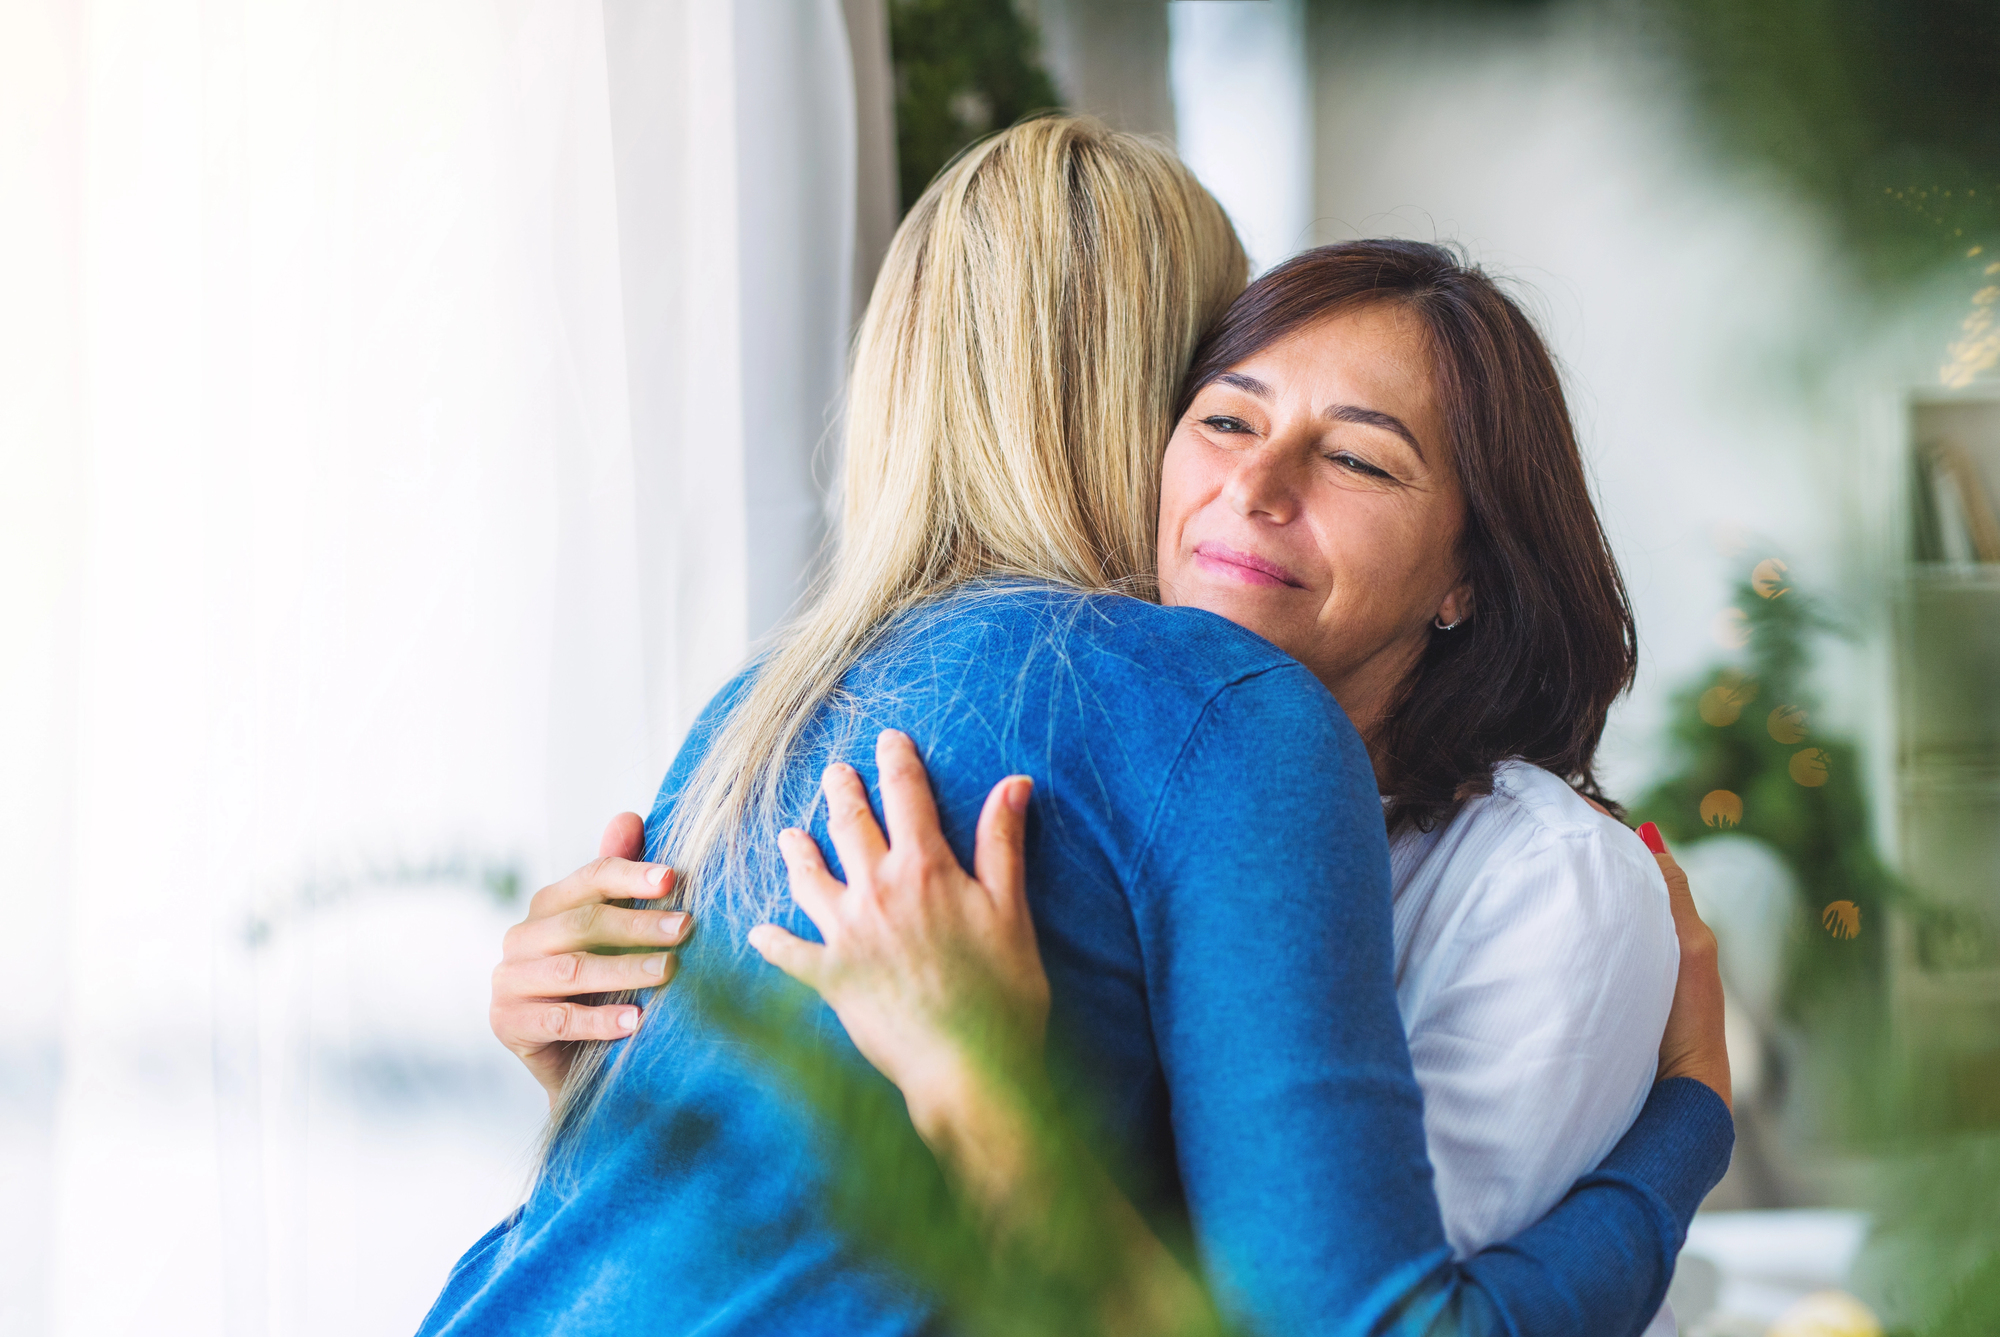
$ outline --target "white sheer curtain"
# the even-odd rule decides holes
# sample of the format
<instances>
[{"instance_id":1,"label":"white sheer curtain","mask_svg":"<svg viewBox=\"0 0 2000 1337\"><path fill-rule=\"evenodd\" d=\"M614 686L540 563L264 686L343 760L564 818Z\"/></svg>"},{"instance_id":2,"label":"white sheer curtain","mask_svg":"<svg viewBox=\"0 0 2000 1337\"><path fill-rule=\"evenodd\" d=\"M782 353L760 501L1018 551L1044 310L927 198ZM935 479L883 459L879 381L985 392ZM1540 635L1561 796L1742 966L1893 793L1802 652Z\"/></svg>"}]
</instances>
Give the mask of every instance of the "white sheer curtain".
<instances>
[{"instance_id":1,"label":"white sheer curtain","mask_svg":"<svg viewBox=\"0 0 2000 1337\"><path fill-rule=\"evenodd\" d=\"M0 492L0 910L16 1007L0 1053L0 1331L75 1333L407 1332L458 1251L510 1205L541 1100L484 1032L484 976L520 890L588 856L605 816L645 803L692 712L793 600L824 527L813 463L834 407L853 284L857 112L840 0L284 0L13 0L0 11Z\"/></svg>"},{"instance_id":2,"label":"white sheer curtain","mask_svg":"<svg viewBox=\"0 0 2000 1337\"><path fill-rule=\"evenodd\" d=\"M1227 0L1178 0L1166 7L1171 39L1169 67L1180 154L1228 212L1248 250L1254 274L1313 244L1313 90L1310 74L1305 0L1270 0L1252 5Z\"/></svg>"}]
</instances>

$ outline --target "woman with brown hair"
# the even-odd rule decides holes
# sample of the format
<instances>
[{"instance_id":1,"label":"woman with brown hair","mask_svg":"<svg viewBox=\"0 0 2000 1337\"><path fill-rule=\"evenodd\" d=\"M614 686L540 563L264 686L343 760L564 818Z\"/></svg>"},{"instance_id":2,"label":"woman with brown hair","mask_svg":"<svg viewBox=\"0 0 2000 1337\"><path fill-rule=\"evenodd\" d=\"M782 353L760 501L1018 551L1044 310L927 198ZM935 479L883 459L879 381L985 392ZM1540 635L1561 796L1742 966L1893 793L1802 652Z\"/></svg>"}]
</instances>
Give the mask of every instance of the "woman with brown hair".
<instances>
[{"instance_id":1,"label":"woman with brown hair","mask_svg":"<svg viewBox=\"0 0 2000 1337\"><path fill-rule=\"evenodd\" d=\"M934 583L884 620L825 619L839 651L775 717L800 724L774 752L766 732L729 734L742 695L778 679L748 675L722 696L664 787L654 831L675 832L700 785L759 782L711 764L720 738L779 759L767 807L810 813L797 784L825 772L833 836L853 885L837 890L807 837L785 835L797 907L777 906L795 930L818 924L826 947L765 926L755 944L825 994L862 1053L898 1084L940 1157L1001 1206L1022 1180L1004 1168L1009 1083L984 1084L951 1023L974 980L938 967L973 958L1014 999L1031 1038L1051 1016L1072 1054L1088 1054L1101 1112L1161 1188L1184 1193L1205 1248L1252 1313L1284 1329L1375 1330L1424 1312L1470 1331L1613 1331L1639 1327L1664 1288L1679 1231L1727 1152L1726 1069L1718 1066L1711 980L1696 977L1677 999L1693 1016L1653 1089L1638 1127L1527 1233L1455 1264L1440 1224L1395 996L1381 791L1400 830L1418 830L1518 754L1581 780L1610 695L1552 614L1486 649L1513 705L1458 710L1477 734L1452 775L1394 722L1449 650L1434 641L1483 619L1526 616L1503 563L1540 550L1491 540L1493 498L1547 466L1548 443L1523 437L1488 499L1474 502L1480 381L1523 363L1516 348L1442 367L1452 349L1382 284L1319 307L1199 372L1157 479L1159 608L1069 574L1022 582L1023 568L1065 570L1070 550L1043 537L1046 516L1082 555L1141 570L1104 532L1150 480L1090 464L1096 445L1132 444L1135 419L1085 395L1119 342L1145 335L1123 312L1133 295L1172 291L1172 268L1095 289L1110 315L1065 300L1061 283L1145 256L1103 224L1123 157L1153 166L1143 145L1057 126L1043 176L1062 199L1034 217L1074 231L1015 271L1011 243L984 229L968 263L935 232L1020 184L980 173L1042 150L1023 126L940 178L872 307L856 375L898 367L943 405L980 404L984 419L911 439L900 469L848 462L868 487L860 533L915 546L894 560ZM628 1332L649 1301L687 1319L768 1330L921 1330L929 1320L857 1274L810 1214L817 1173L795 1129L676 1000L676 989L596 1083L601 1103L566 1098L563 1134L582 1187L544 1178L524 1210L468 1253L426 1331L502 1331L514 1311ZM495 979L496 1028L545 1073L562 1061L510 1020L535 1001L605 987L589 949L676 941L685 917L603 904L665 890L665 870L611 861L542 892ZM879 749L894 851L872 829L851 739L894 718L928 737L942 804L933 810L908 739L888 734ZM736 977L731 917L760 883L719 866L713 917L688 967ZM981 816L981 883L963 878L941 833L970 850L977 775L1012 765L1038 777L1032 826L1025 780L1003 781ZM966 320L945 358L897 306L934 287ZM1542 709L1594 708L1580 752L1557 747ZM1023 340L1023 322L978 326L983 305L1080 325ZM559 1014L614 1034L634 1029L636 1008L620 1004ZM670 1293L643 1287L652 1258L679 1263ZM1026 377L1051 350L1079 361L1064 377ZM1067 487L1097 510L1042 503Z\"/></svg>"},{"instance_id":2,"label":"woman with brown hair","mask_svg":"<svg viewBox=\"0 0 2000 1337\"><path fill-rule=\"evenodd\" d=\"M1369 747L1390 835L1398 1002L1423 1098L1426 1136L1448 1239L1463 1258L1539 1220L1626 1132L1651 1087L1680 961L1666 875L1679 871L1610 815L1592 766L1609 707L1634 676L1634 627L1622 583L1593 507L1558 374L1533 324L1486 275L1434 244L1372 239L1309 250L1253 282L1197 349L1164 460L1158 557L1163 603L1208 609L1264 636L1306 665L1333 692ZM820 990L883 1071L970 1072L950 1054L949 1029L912 1027L910 1015L954 1016L972 985L922 966L979 952L1018 997L1035 997L1033 941L951 927L950 906L970 885L956 864L889 863L857 778L829 775L830 833L845 867L870 881L866 896L841 891L808 839L786 836L794 893L828 943L817 948L769 926L752 939L769 959ZM963 1162L961 1175L1010 1196L1024 1183L1013 1142L987 1083L923 1077L931 1138ZM906 838L945 858L907 740L885 741L884 801L902 806ZM1019 898L1018 887L989 885L969 903ZM1011 877L1020 859L993 851L985 859ZM923 981L939 991L931 1008L911 1005ZM1674 1330L1666 1309L1649 1332Z\"/></svg>"}]
</instances>

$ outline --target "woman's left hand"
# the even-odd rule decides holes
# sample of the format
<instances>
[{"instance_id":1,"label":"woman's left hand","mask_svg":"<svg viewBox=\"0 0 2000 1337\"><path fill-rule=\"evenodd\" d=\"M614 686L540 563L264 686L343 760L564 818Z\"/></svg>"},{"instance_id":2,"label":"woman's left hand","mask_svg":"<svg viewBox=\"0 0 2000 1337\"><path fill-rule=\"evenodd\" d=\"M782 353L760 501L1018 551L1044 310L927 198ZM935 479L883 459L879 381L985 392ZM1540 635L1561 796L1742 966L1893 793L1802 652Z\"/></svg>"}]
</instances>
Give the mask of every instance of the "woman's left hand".
<instances>
[{"instance_id":1,"label":"woman's left hand","mask_svg":"<svg viewBox=\"0 0 2000 1337\"><path fill-rule=\"evenodd\" d=\"M929 1139L964 1110L969 1090L1037 1079L1049 1008L1049 990L1026 901L1022 849L1031 780L1019 775L1000 780L986 800L977 828L973 876L963 870L942 833L926 772L909 737L887 730L878 738L877 757L888 838L876 823L860 776L846 764L829 767L822 780L829 807L829 833L849 881L833 878L817 845L805 831L787 830L779 836L794 900L820 931L825 944L811 944L770 923L751 930L750 943L770 962L820 994L836 1013L861 1053L904 1093L917 1129Z\"/></svg>"}]
</instances>

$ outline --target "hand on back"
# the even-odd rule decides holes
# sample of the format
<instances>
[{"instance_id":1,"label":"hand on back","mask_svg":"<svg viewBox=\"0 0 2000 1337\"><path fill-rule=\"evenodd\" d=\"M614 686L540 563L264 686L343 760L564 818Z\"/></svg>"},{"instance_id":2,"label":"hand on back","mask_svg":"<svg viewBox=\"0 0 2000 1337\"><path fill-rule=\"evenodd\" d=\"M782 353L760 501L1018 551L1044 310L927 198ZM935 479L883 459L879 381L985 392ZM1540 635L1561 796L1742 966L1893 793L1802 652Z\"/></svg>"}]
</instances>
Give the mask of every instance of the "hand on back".
<instances>
[{"instance_id":1,"label":"hand on back","mask_svg":"<svg viewBox=\"0 0 2000 1337\"><path fill-rule=\"evenodd\" d=\"M1017 1064L1039 1062L1049 1007L1049 990L1027 905L1023 865L1024 814L1033 783L1025 776L1006 777L990 791L977 826L973 875L965 872L943 835L925 769L909 737L887 730L878 738L877 757L887 838L875 820L864 785L852 767L836 764L823 775L830 835L848 881L836 881L810 835L789 829L780 838L794 900L819 930L824 943L813 944L769 923L752 930L749 942L768 960L815 990L829 1003L864 1056L903 1091L921 1131L931 1109L955 1102L962 1086L984 1086L997 1066L1018 1078Z\"/></svg>"},{"instance_id":2,"label":"hand on back","mask_svg":"<svg viewBox=\"0 0 2000 1337\"><path fill-rule=\"evenodd\" d=\"M673 978L675 961L666 949L684 942L691 922L685 912L627 909L612 902L656 899L672 893L673 870L645 862L643 820L629 811L611 819L600 842L600 857L534 894L525 920L509 929L503 943L503 959L493 972L490 1023L498 1039L521 1060L554 1101L566 1077L578 1042L627 1036L637 1028L641 1008L633 1003L593 1004L579 997L653 988Z\"/></svg>"},{"instance_id":3,"label":"hand on back","mask_svg":"<svg viewBox=\"0 0 2000 1337\"><path fill-rule=\"evenodd\" d=\"M1657 1080L1685 1076L1703 1082L1733 1108L1730 1066L1724 1035L1724 1007L1716 938L1696 910L1686 874L1670 854L1656 826L1649 821L1638 832L1652 852L1666 880L1680 949L1680 964L1675 993L1661 1046Z\"/></svg>"}]
</instances>

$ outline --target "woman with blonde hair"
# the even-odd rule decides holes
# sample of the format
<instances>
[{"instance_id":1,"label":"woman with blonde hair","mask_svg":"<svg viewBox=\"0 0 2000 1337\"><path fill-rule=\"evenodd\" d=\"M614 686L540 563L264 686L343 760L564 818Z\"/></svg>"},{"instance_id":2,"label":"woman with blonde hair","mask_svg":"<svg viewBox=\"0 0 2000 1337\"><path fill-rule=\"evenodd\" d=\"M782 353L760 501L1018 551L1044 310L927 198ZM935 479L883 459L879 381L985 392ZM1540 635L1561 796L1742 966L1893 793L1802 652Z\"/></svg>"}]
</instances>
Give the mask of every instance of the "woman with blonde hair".
<instances>
[{"instance_id":1,"label":"woman with blonde hair","mask_svg":"<svg viewBox=\"0 0 2000 1337\"><path fill-rule=\"evenodd\" d=\"M1149 1204L1184 1198L1205 1260L1247 1318L1270 1331L1372 1331L1433 1320L1469 1332L1637 1331L1663 1289L1682 1230L1728 1155L1727 1110L1699 1081L1663 1080L1625 1141L1536 1226L1461 1263L1451 1261L1430 1182L1419 1096L1395 1006L1385 834L1372 760L1332 694L1297 659L1219 616L1149 603L1160 450L1176 423L1175 386L1201 335L1243 284L1243 256L1221 211L1169 152L1075 119L1049 118L997 135L939 177L900 230L858 340L849 410L842 542L823 592L786 637L711 703L667 777L650 832L655 859L683 870L681 910L621 910L576 899L582 915L676 942L691 910L704 918L681 969L711 987L756 992L772 980L742 948L744 930L764 918L811 933L783 892L775 835L814 816L821 774L868 770L876 734L897 725L923 742L947 830L969 832L990 775L1012 771L1036 777L1023 872L1045 894L1034 926L1017 914L1000 931L1040 939L1051 1021L1085 1077L1067 1092L1127 1150ZM830 1173L808 1116L677 989L659 998L633 1038L587 1050L569 1067L546 1168L526 1205L466 1254L424 1332L918 1332L936 1327L933 1303L869 1264L822 1209ZM992 830L1024 822L1030 795L1018 777L997 789L980 818ZM668 890L661 871L634 864L595 872L642 900ZM896 1075L920 1132L929 1124L921 1072ZM1691 1066L1713 1062L1712 1017Z\"/></svg>"}]
</instances>

